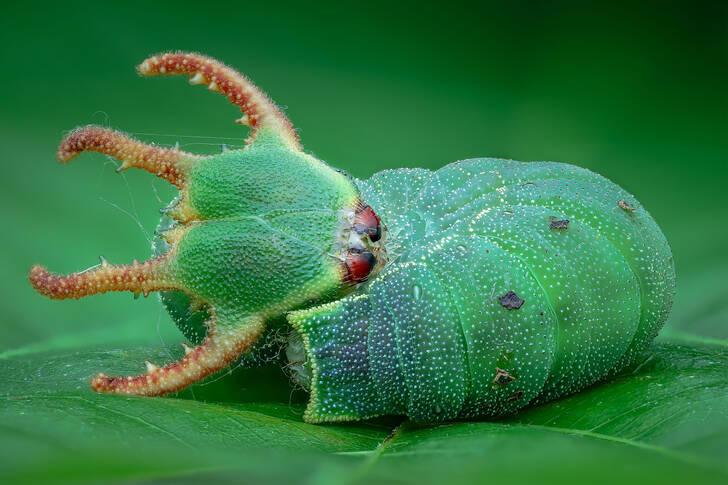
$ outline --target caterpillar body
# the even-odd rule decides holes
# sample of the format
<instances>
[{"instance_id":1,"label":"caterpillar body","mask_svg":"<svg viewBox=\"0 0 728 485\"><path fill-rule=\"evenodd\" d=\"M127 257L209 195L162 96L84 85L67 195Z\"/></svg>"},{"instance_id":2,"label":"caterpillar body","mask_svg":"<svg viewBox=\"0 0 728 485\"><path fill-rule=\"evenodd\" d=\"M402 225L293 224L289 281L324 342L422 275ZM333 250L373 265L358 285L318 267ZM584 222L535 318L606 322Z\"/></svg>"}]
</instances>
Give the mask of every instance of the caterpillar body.
<instances>
[{"instance_id":1,"label":"caterpillar body","mask_svg":"<svg viewBox=\"0 0 728 485\"><path fill-rule=\"evenodd\" d=\"M386 414L405 414L420 422L470 417L492 417L514 412L530 403L550 400L580 390L634 363L667 319L674 292L674 270L670 248L654 220L630 194L594 172L563 163L475 159L453 163L433 172L419 168L384 171L357 183L363 200L372 206L387 227L389 263L382 272L351 295L329 304L292 313L287 316L305 345L305 366L302 371L310 375L311 398L305 417L312 422L359 419Z\"/></svg>"}]
</instances>

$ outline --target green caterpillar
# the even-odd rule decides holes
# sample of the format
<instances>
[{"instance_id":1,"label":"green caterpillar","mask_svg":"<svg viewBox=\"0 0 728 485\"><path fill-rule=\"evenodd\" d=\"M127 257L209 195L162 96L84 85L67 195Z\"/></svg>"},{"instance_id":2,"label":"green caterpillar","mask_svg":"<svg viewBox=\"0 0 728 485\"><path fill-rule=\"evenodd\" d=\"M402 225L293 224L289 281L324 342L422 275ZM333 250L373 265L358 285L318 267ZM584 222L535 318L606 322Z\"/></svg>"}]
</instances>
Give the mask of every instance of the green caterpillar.
<instances>
[{"instance_id":1,"label":"green caterpillar","mask_svg":"<svg viewBox=\"0 0 728 485\"><path fill-rule=\"evenodd\" d=\"M105 152L122 160L121 169L136 167L148 170L180 188L180 195L168 208L158 231L154 260L115 267L104 261L91 271L58 277L39 265L31 268L30 279L38 291L53 298L77 298L94 293L124 290L146 294L159 290L170 314L195 347L185 345L185 358L161 368L147 361L147 373L134 377L95 376L90 383L96 391L154 396L176 391L221 369L240 356L257 352L268 343L266 327L289 325L291 330L285 346L294 381L310 390L311 397L303 419L315 423L363 419L388 414L404 414L414 420L433 422L461 418L498 416L578 391L635 363L667 319L674 293L675 277L671 251L657 224L631 195L596 173L562 163L475 159L452 163L438 170L404 169L383 171L364 181L350 178L302 151L297 135L284 115L242 75L211 59L193 54L166 54L148 59L138 68L142 74L187 74L192 82L223 93L246 113L238 122L252 127L246 148L208 157L145 145L116 132L94 127L81 128L65 138L57 157L64 162L83 151Z\"/></svg>"},{"instance_id":2,"label":"green caterpillar","mask_svg":"<svg viewBox=\"0 0 728 485\"><path fill-rule=\"evenodd\" d=\"M390 263L378 277L349 297L329 304L289 314L289 320L305 342L313 396L305 418L313 422L362 418L384 414L405 414L420 421L438 421L460 417L496 416L513 412L530 403L550 400L579 390L635 362L667 318L674 290L674 271L669 246L654 221L632 196L598 174L570 165L546 162L525 163L487 158L452 163L437 171L403 169L382 172L358 184L361 193L388 226Z\"/></svg>"}]
</instances>

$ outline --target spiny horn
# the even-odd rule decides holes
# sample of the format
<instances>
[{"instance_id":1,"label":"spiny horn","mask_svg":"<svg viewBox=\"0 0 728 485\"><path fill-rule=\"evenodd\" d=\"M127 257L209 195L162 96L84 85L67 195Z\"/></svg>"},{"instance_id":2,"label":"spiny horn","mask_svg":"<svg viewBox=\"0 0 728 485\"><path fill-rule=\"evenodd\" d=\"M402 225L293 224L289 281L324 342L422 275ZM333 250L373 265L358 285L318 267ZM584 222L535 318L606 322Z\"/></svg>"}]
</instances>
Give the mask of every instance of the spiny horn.
<instances>
[{"instance_id":1,"label":"spiny horn","mask_svg":"<svg viewBox=\"0 0 728 485\"><path fill-rule=\"evenodd\" d=\"M59 161L64 163L69 161L82 152L91 151L113 156L122 162L119 171L132 167L140 168L156 175L181 189L184 187L187 171L192 164L205 157L175 149L171 149L145 144L116 131L95 126L88 126L75 130L62 141L57 150L57 157Z\"/></svg>"},{"instance_id":2,"label":"spiny horn","mask_svg":"<svg viewBox=\"0 0 728 485\"><path fill-rule=\"evenodd\" d=\"M264 325L260 319L254 318L240 325L216 327L213 322L208 324L208 334L200 346L185 349L186 355L180 360L160 368L147 362L147 372L138 376L120 377L111 377L100 374L91 379L91 388L98 392L146 396L156 396L178 391L227 366L240 355L250 349L263 331Z\"/></svg>"},{"instance_id":3,"label":"spiny horn","mask_svg":"<svg viewBox=\"0 0 728 485\"><path fill-rule=\"evenodd\" d=\"M130 291L136 294L142 293L146 296L152 291L179 289L179 285L174 280L169 273L167 262L169 252L157 258L143 262L135 262L129 265L112 265L107 263L102 258L102 263L98 266L88 270L67 275L58 275L51 273L42 266L36 265L31 268L29 278L31 283L38 292L53 299L78 299L85 296L112 291Z\"/></svg>"},{"instance_id":4,"label":"spiny horn","mask_svg":"<svg viewBox=\"0 0 728 485\"><path fill-rule=\"evenodd\" d=\"M232 104L239 106L245 115L237 120L238 124L250 125L252 131L250 141L254 139L258 131L265 128L276 132L292 149L301 150L299 138L290 121L269 98L246 77L233 69L213 59L198 54L188 53L168 53L148 58L138 66L139 73L143 75L178 74L189 75L191 84L205 84L209 89L226 95Z\"/></svg>"}]
</instances>

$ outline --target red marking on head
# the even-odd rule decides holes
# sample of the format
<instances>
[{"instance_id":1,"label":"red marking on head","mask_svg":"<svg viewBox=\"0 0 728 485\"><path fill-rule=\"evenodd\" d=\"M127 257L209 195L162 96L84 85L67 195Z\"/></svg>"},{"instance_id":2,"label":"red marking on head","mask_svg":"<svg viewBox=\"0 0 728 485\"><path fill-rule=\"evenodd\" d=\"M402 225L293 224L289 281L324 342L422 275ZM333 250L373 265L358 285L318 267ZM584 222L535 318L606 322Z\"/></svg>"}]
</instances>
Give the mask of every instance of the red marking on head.
<instances>
[{"instance_id":1,"label":"red marking on head","mask_svg":"<svg viewBox=\"0 0 728 485\"><path fill-rule=\"evenodd\" d=\"M378 216L370 206L365 206L355 214L354 229L358 234L367 234L372 242L377 242L381 237L382 232L381 227L381 222Z\"/></svg>"},{"instance_id":2,"label":"red marking on head","mask_svg":"<svg viewBox=\"0 0 728 485\"><path fill-rule=\"evenodd\" d=\"M359 283L367 280L376 263L376 258L369 250L351 250L348 254L345 263L346 274L344 278L345 281L353 283Z\"/></svg>"}]
</instances>

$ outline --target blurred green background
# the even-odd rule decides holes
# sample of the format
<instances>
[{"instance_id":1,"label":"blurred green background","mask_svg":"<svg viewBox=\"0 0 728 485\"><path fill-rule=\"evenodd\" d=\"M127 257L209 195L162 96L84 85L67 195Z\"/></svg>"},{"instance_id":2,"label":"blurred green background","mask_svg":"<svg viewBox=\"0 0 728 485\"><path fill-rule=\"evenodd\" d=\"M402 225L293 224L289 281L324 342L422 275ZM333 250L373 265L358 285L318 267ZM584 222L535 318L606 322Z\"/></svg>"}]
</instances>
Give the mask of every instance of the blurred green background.
<instances>
[{"instance_id":1,"label":"blurred green background","mask_svg":"<svg viewBox=\"0 0 728 485\"><path fill-rule=\"evenodd\" d=\"M206 153L241 145L248 131L232 123L239 113L223 97L189 85L181 78L140 78L133 68L148 55L170 50L190 50L213 56L246 74L284 108L298 130L306 150L359 178L383 169L405 166L435 168L459 159L484 156L571 162L598 172L635 194L657 220L673 247L678 277L678 291L673 314L663 334L725 344L728 340L728 238L726 185L728 178L728 3L717 2L566 2L411 3L269 2L148 2L47 4L26 2L4 3L0 17L0 54L2 59L0 127L3 167L0 208L5 226L0 242L3 276L0 285L4 314L0 323L0 356L5 359L85 348L165 347L183 340L154 297L135 301L128 294L96 296L77 302L54 302L36 295L26 280L29 267L37 261L60 273L93 266L101 253L113 264L146 258L159 210L174 194L164 182L138 170L115 175L113 162L100 155L84 155L66 167L54 162L55 148L68 129L91 123L122 130L146 141Z\"/></svg>"},{"instance_id":2,"label":"blurred green background","mask_svg":"<svg viewBox=\"0 0 728 485\"><path fill-rule=\"evenodd\" d=\"M637 196L661 225L674 250L679 286L675 317L708 293L720 292L712 303L725 304L728 237L726 185L728 178L728 23L725 2L587 5L497 1L491 5L411 4L347 7L321 3L280 5L275 3L159 5L153 3L32 5L23 2L4 7L0 32L2 112L0 129L4 166L0 198L6 232L1 239L4 271L1 290L6 305L0 343L4 351L73 334L92 334L103 325L137 336L127 325L148 327L148 343L157 343L157 302L152 298L131 303L129 295L108 295L77 302L52 302L37 296L26 282L29 265L41 261L54 271L69 272L96 264L99 253L116 264L149 255L148 235L154 230L160 208L173 194L165 183L137 170L116 176L113 164L101 155L85 155L65 167L54 161L55 148L68 129L91 123L114 127L147 141L207 153L241 145L247 131L231 122L239 112L222 97L190 86L181 78L140 78L133 68L148 55L169 50L191 50L214 56L245 73L283 107L298 129L306 150L359 178L399 166L436 168L459 159L482 156L571 162L601 173ZM164 337L177 335L163 314L158 328ZM686 290L694 279L703 281L696 296ZM712 337L727 338L728 329L714 329Z\"/></svg>"}]
</instances>

